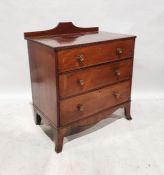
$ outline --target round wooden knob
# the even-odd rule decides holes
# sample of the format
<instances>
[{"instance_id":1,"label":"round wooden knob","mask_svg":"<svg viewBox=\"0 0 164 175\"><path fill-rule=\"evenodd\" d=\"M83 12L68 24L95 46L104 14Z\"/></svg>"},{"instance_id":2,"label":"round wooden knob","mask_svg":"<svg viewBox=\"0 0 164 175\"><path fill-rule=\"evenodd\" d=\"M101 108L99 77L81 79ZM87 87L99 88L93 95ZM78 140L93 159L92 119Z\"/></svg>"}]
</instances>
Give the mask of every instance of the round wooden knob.
<instances>
[{"instance_id":1,"label":"round wooden knob","mask_svg":"<svg viewBox=\"0 0 164 175\"><path fill-rule=\"evenodd\" d=\"M79 63L83 63L85 59L84 60L84 56L85 55L81 54L77 56L77 59Z\"/></svg>"},{"instance_id":2,"label":"round wooden knob","mask_svg":"<svg viewBox=\"0 0 164 175\"><path fill-rule=\"evenodd\" d=\"M120 56L123 52L122 48L117 48L116 51L117 55L119 55Z\"/></svg>"},{"instance_id":3,"label":"round wooden knob","mask_svg":"<svg viewBox=\"0 0 164 175\"><path fill-rule=\"evenodd\" d=\"M121 74L120 70L115 70L115 74L116 76L120 76Z\"/></svg>"},{"instance_id":4,"label":"round wooden knob","mask_svg":"<svg viewBox=\"0 0 164 175\"><path fill-rule=\"evenodd\" d=\"M78 104L80 105L77 105L78 111L82 111L80 112L84 111L84 106L82 104Z\"/></svg>"},{"instance_id":5,"label":"round wooden knob","mask_svg":"<svg viewBox=\"0 0 164 175\"><path fill-rule=\"evenodd\" d=\"M82 86L84 85L84 81L85 80L81 79L77 82Z\"/></svg>"},{"instance_id":6,"label":"round wooden knob","mask_svg":"<svg viewBox=\"0 0 164 175\"><path fill-rule=\"evenodd\" d=\"M120 97L120 93L116 92L113 93L113 94L116 99L119 99Z\"/></svg>"}]
</instances>

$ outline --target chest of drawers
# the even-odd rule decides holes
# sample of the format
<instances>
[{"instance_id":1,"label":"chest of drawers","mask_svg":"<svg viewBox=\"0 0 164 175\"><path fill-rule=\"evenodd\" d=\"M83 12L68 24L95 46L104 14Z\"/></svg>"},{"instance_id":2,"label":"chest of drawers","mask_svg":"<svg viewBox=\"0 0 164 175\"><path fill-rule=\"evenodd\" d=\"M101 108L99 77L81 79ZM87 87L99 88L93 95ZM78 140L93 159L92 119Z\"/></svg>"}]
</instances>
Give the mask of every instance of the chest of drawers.
<instances>
[{"instance_id":1,"label":"chest of drawers","mask_svg":"<svg viewBox=\"0 0 164 175\"><path fill-rule=\"evenodd\" d=\"M80 28L75 26L70 22L66 23L59 23L57 27L49 30L33 32L28 32L24 33L25 40L27 39L30 69L33 103L35 120L36 124L40 124L43 118L47 120L52 127L54 134L55 150L57 153L62 151L63 141L64 136L72 134L81 130L81 129L94 124L107 117L116 110L121 107L124 108L126 119L131 120L130 110L132 75L133 62L134 52L135 36L133 36L104 32L100 32L97 27L85 28Z\"/></svg>"}]
</instances>

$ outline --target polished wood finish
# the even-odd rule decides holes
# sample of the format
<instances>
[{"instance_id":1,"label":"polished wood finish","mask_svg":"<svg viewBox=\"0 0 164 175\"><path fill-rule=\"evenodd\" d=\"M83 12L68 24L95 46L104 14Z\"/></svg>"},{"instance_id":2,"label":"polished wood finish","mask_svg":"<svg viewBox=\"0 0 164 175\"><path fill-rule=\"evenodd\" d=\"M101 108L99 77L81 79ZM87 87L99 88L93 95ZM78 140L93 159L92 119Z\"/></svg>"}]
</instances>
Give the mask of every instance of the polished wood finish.
<instances>
[{"instance_id":1,"label":"polished wood finish","mask_svg":"<svg viewBox=\"0 0 164 175\"><path fill-rule=\"evenodd\" d=\"M119 105L114 106L111 108L106 109L97 113L87 117L81 120L79 120L63 127L61 127L58 129L62 132L60 134L63 136L67 136L73 134L74 134L81 131L84 127L93 125L106 118L110 117L110 113L111 114L117 110L118 109L123 107L124 108L130 104L130 101L127 101L127 102L119 104Z\"/></svg>"},{"instance_id":2,"label":"polished wood finish","mask_svg":"<svg viewBox=\"0 0 164 175\"><path fill-rule=\"evenodd\" d=\"M130 59L122 61L95 66L87 69L75 71L59 75L59 87L60 98L68 97L71 96L86 92L90 90L96 89L110 84L129 79L131 79L132 71L132 63L133 61L130 57Z\"/></svg>"},{"instance_id":3,"label":"polished wood finish","mask_svg":"<svg viewBox=\"0 0 164 175\"><path fill-rule=\"evenodd\" d=\"M134 41L133 39L128 39L126 40L112 41L112 44L111 42L107 43L103 43L90 46L86 47L81 47L63 50L62 51L58 51L58 66L59 72L63 72L77 69L94 65L108 62L112 61L121 60L121 59L133 57ZM120 49L121 48L122 49L122 53L119 53L117 49L119 48ZM80 60L80 56L83 56L83 61Z\"/></svg>"},{"instance_id":4,"label":"polished wood finish","mask_svg":"<svg viewBox=\"0 0 164 175\"><path fill-rule=\"evenodd\" d=\"M135 36L128 35L115 33L104 32L98 31L98 27L84 28L77 27L75 26L70 22L65 22L67 23L60 23L54 28L49 30L33 32L28 32L24 33L25 40L26 39L27 39L48 47L53 48L57 50L76 47L83 46L93 45L97 43L111 42L112 41L128 39L133 38L134 40Z\"/></svg>"},{"instance_id":5,"label":"polished wood finish","mask_svg":"<svg viewBox=\"0 0 164 175\"><path fill-rule=\"evenodd\" d=\"M57 115L57 92L56 94L57 89L57 85L55 73L56 71L55 54L53 50L44 46L38 44L30 41L28 41L28 48L31 77L32 91L33 100L33 104L37 107L42 110L42 112L46 115L49 120L53 122L56 127L58 126Z\"/></svg>"},{"instance_id":6,"label":"polished wood finish","mask_svg":"<svg viewBox=\"0 0 164 175\"><path fill-rule=\"evenodd\" d=\"M55 135L54 140L56 146L55 147L56 154L57 153L58 153L62 151L63 143L64 135L61 129L58 128L54 130L54 137Z\"/></svg>"},{"instance_id":7,"label":"polished wood finish","mask_svg":"<svg viewBox=\"0 0 164 175\"><path fill-rule=\"evenodd\" d=\"M126 81L124 82L96 90L82 95L67 99L60 102L60 125L63 126L77 120L85 118L86 116L93 115L93 114L116 105L130 100L130 81ZM79 105L84 108L82 110L79 109Z\"/></svg>"},{"instance_id":8,"label":"polished wood finish","mask_svg":"<svg viewBox=\"0 0 164 175\"><path fill-rule=\"evenodd\" d=\"M33 38L35 40L36 37L48 37L52 38L52 36L56 36L70 34L85 34L89 33L98 32L98 27L83 28L75 26L72 22L66 22L64 23L60 23L55 27L53 29L41 31L33 32L28 32L24 33L24 37L27 39Z\"/></svg>"},{"instance_id":9,"label":"polished wood finish","mask_svg":"<svg viewBox=\"0 0 164 175\"><path fill-rule=\"evenodd\" d=\"M55 151L58 153L62 151L64 137L74 133L79 132L89 126L94 124L107 117L120 107L124 108L126 118L131 121L130 108L130 100L134 51L135 36L134 36L103 32L98 32L98 27L84 28L77 27L70 22L66 23L59 23L57 27L49 30L34 32L27 32L23 35L28 42L28 49L30 68L34 114L35 124L40 125L44 117L52 127L54 135Z\"/></svg>"}]
</instances>

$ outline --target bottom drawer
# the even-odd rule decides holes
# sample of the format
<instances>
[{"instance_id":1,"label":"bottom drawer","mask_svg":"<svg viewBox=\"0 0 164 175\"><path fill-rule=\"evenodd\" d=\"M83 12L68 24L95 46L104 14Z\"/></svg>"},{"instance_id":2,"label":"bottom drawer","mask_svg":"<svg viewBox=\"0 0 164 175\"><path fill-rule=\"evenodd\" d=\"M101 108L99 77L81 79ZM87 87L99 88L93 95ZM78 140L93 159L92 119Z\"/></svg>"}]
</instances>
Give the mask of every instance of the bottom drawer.
<instances>
[{"instance_id":1,"label":"bottom drawer","mask_svg":"<svg viewBox=\"0 0 164 175\"><path fill-rule=\"evenodd\" d=\"M86 117L95 113L99 112L108 108L119 104L128 101L130 98L130 89L131 83L130 81L127 81L120 83L110 86L88 93L74 97L64 100L60 101L60 125L62 126L72 122Z\"/></svg>"}]
</instances>

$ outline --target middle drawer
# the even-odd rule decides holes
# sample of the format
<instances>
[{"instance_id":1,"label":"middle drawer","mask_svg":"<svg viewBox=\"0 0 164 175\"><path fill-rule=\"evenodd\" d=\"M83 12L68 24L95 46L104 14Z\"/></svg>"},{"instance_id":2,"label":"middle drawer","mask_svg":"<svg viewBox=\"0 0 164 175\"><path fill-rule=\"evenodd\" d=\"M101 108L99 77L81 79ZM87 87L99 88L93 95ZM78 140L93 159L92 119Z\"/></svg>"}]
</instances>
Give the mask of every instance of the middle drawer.
<instances>
[{"instance_id":1,"label":"middle drawer","mask_svg":"<svg viewBox=\"0 0 164 175\"><path fill-rule=\"evenodd\" d=\"M128 59L128 60L112 63L108 63L106 64L93 67L82 70L75 71L68 73L59 75L59 86L60 98L67 97L81 93L90 90L94 89L120 81L125 80L130 78L132 73L132 64L133 60L132 59Z\"/></svg>"}]
</instances>

